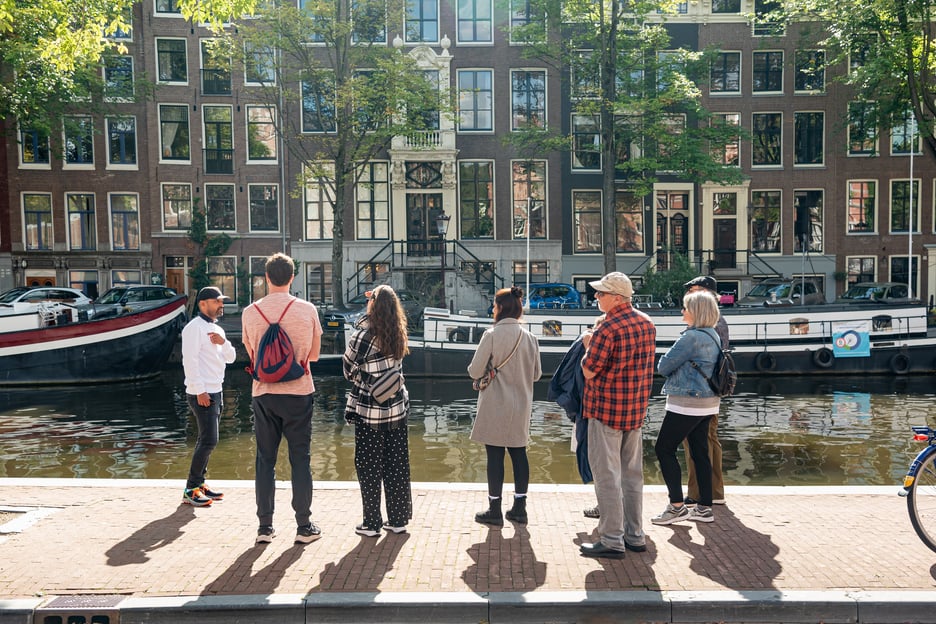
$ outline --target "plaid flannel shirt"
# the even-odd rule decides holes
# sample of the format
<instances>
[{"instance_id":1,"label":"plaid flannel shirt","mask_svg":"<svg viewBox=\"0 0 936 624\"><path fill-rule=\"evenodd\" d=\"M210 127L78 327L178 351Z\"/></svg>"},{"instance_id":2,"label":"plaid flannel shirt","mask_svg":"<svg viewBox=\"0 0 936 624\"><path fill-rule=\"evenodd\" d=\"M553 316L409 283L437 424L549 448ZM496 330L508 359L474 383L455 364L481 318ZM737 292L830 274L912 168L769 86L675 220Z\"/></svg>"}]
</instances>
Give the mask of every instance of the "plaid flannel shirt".
<instances>
[{"instance_id":1,"label":"plaid flannel shirt","mask_svg":"<svg viewBox=\"0 0 936 624\"><path fill-rule=\"evenodd\" d=\"M345 416L346 421L353 424L362 423L379 430L389 430L405 425L410 406L409 395L404 383L400 392L384 404L377 403L367 389L385 371L395 367L402 367L402 362L382 354L374 342L374 335L367 329L365 321L350 337L343 358L343 373L346 379L352 382L352 388L347 397Z\"/></svg>"},{"instance_id":2,"label":"plaid flannel shirt","mask_svg":"<svg viewBox=\"0 0 936 624\"><path fill-rule=\"evenodd\" d=\"M623 303L607 313L605 321L596 329L581 365L595 373L595 377L586 380L583 398L583 417L597 420L612 428L625 431L641 427L645 419L653 381L656 344L656 329L650 317L634 308L628 303Z\"/></svg>"}]
</instances>

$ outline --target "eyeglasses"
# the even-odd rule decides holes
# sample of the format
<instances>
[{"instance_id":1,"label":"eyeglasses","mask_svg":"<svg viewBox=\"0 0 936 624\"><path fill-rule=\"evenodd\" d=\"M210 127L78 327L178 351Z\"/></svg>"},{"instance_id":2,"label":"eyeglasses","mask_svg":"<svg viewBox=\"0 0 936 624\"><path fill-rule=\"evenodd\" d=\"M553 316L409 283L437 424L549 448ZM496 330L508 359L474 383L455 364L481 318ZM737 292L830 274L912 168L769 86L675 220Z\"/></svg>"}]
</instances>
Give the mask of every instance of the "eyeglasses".
<instances>
[{"instance_id":1,"label":"eyeglasses","mask_svg":"<svg viewBox=\"0 0 936 624\"><path fill-rule=\"evenodd\" d=\"M602 291L596 291L596 298L599 298L605 296L615 296L615 294L613 293Z\"/></svg>"}]
</instances>

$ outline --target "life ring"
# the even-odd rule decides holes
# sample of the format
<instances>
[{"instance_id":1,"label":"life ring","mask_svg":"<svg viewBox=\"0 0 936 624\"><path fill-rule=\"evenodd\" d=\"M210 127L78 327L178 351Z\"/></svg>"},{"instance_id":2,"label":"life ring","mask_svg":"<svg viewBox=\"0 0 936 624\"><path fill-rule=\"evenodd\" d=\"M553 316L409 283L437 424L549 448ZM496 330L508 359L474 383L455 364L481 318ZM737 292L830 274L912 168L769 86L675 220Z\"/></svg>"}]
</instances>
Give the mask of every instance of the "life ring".
<instances>
[{"instance_id":1,"label":"life ring","mask_svg":"<svg viewBox=\"0 0 936 624\"><path fill-rule=\"evenodd\" d=\"M467 343L469 340L469 332L467 328L463 327L459 327L452 330L449 334L449 342L458 342Z\"/></svg>"},{"instance_id":2,"label":"life ring","mask_svg":"<svg viewBox=\"0 0 936 624\"><path fill-rule=\"evenodd\" d=\"M776 366L776 359L774 355L766 351L758 354L755 358L754 362L756 369L760 372L769 372L774 370Z\"/></svg>"},{"instance_id":3,"label":"life ring","mask_svg":"<svg viewBox=\"0 0 936 624\"><path fill-rule=\"evenodd\" d=\"M911 362L909 355L902 353L897 353L890 359L890 368L893 373L900 375L906 374L910 370Z\"/></svg>"},{"instance_id":4,"label":"life ring","mask_svg":"<svg viewBox=\"0 0 936 624\"><path fill-rule=\"evenodd\" d=\"M832 366L834 362L834 355L831 349L823 347L813 353L812 358L814 364L820 368L828 368Z\"/></svg>"}]
</instances>

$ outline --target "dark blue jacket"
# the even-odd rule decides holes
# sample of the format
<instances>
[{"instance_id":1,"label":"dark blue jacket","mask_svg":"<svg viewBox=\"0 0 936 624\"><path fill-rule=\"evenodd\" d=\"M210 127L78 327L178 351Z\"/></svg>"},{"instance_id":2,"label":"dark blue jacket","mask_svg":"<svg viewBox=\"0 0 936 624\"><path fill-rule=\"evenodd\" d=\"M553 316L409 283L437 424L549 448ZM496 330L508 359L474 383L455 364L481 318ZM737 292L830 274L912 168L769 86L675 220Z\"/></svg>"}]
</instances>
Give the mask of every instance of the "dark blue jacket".
<instances>
[{"instance_id":1,"label":"dark blue jacket","mask_svg":"<svg viewBox=\"0 0 936 624\"><path fill-rule=\"evenodd\" d=\"M590 483L593 479L588 459L587 432L588 420L582 418L582 399L585 382L581 364L586 349L580 336L572 345L559 364L550 382L546 399L554 401L564 409L568 418L574 423L577 446L576 451L577 468L584 483Z\"/></svg>"}]
</instances>

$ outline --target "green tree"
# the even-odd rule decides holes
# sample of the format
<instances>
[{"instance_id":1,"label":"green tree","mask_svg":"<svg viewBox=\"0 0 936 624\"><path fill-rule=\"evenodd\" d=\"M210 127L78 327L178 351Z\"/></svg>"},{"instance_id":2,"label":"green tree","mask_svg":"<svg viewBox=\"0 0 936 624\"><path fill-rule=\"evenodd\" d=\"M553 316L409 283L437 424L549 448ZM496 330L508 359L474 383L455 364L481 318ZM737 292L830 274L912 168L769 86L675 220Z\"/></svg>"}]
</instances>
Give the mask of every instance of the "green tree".
<instances>
[{"instance_id":1,"label":"green tree","mask_svg":"<svg viewBox=\"0 0 936 624\"><path fill-rule=\"evenodd\" d=\"M685 289L684 284L699 274L686 255L677 253L672 256L672 262L669 270L659 271L650 268L643 277L643 284L638 290L638 294L646 294L651 295L653 300L660 302L667 306L672 306L680 303Z\"/></svg>"},{"instance_id":2,"label":"green tree","mask_svg":"<svg viewBox=\"0 0 936 624\"><path fill-rule=\"evenodd\" d=\"M344 305L343 275L345 216L351 214L354 189L372 159L384 157L394 138L433 128L440 115L449 114L446 106L447 96L412 55L387 44L387 24L403 22L403 3L388 3L383 0L316 0L305 3L303 10L289 5L266 5L254 19L243 23L232 41L232 54L238 54L246 72L262 85L255 90L256 99L279 111L272 120L287 152L303 167L292 195L300 195L306 187L313 186L334 206L332 225L333 302L338 306Z\"/></svg>"},{"instance_id":3,"label":"green tree","mask_svg":"<svg viewBox=\"0 0 936 624\"><path fill-rule=\"evenodd\" d=\"M828 2L824 0L786 0L775 12L763 15L760 21L777 25L797 27L803 37L815 41L814 47L825 50L825 69L837 70L843 82L853 88L855 99L875 105L866 109L865 124L877 128L890 128L903 125L911 113L917 124L928 154L936 158L936 46L933 9L936 4L931 0L865 0L861 2Z\"/></svg>"},{"instance_id":4,"label":"green tree","mask_svg":"<svg viewBox=\"0 0 936 624\"><path fill-rule=\"evenodd\" d=\"M530 22L512 31L511 38L525 41L529 57L541 59L565 70L573 115L594 119L598 141L589 147L575 144L573 137L533 128L509 137L525 154L535 149L571 149L576 154L588 157L589 149L602 164L602 253L605 273L616 270L618 231L616 209L622 181L630 195L639 197L650 193L662 170L694 182L736 183L742 176L739 168L722 165L714 155L718 148L737 138L740 129L723 123L703 108L697 82L709 78L709 61L706 53L671 48L671 39L661 18L675 10L676 2L668 0L531 0Z\"/></svg>"}]
</instances>

